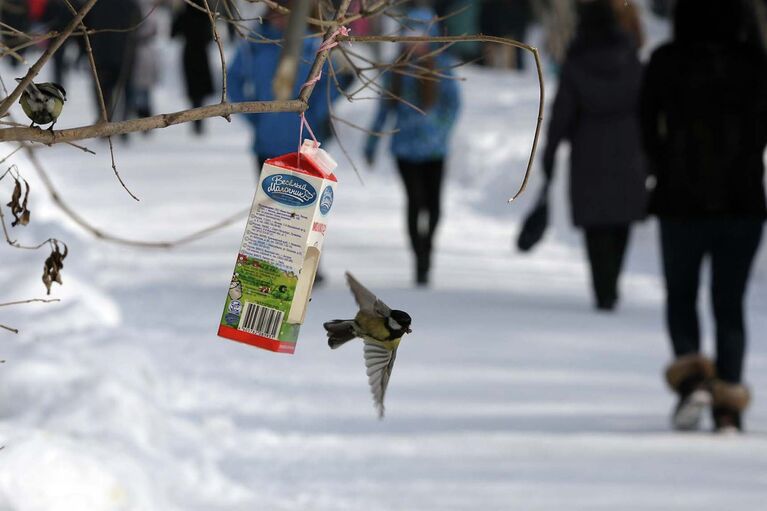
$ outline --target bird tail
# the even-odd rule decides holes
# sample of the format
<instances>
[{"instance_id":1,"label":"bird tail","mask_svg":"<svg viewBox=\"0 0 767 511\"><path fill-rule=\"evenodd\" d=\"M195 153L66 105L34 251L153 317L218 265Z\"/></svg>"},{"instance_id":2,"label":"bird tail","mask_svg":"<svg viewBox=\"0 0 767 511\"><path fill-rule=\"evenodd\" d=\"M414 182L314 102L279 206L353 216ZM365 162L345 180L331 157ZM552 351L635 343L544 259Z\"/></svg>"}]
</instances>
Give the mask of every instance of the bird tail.
<instances>
[{"instance_id":1,"label":"bird tail","mask_svg":"<svg viewBox=\"0 0 767 511\"><path fill-rule=\"evenodd\" d=\"M354 326L355 324L354 320L335 320L324 323L323 325L327 332L328 340L328 344L330 348L335 349L356 337L356 334Z\"/></svg>"}]
</instances>

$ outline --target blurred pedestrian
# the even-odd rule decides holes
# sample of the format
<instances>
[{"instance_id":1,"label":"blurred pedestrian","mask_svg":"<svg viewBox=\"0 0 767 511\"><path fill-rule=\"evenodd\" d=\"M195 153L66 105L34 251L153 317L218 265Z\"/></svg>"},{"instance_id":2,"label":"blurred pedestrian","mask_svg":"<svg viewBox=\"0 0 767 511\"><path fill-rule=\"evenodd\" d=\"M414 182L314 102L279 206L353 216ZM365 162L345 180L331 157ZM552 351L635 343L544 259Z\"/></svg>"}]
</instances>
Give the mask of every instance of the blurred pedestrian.
<instances>
[{"instance_id":1,"label":"blurred pedestrian","mask_svg":"<svg viewBox=\"0 0 767 511\"><path fill-rule=\"evenodd\" d=\"M620 28L609 0L579 2L577 30L562 68L559 86L551 113L543 162L547 188L553 177L556 151L562 141L570 140L570 195L572 219L576 227L583 228L590 267L596 306L599 310L609 311L614 309L619 298L618 283L628 242L631 223L644 218L646 206L645 172L642 159L637 111L641 73L636 47L630 36Z\"/></svg>"},{"instance_id":2,"label":"blurred pedestrian","mask_svg":"<svg viewBox=\"0 0 767 511\"><path fill-rule=\"evenodd\" d=\"M480 4L481 8L480 19L480 27L483 34L494 36L510 38L525 43L528 29L533 20L533 7L530 0L483 0ZM484 64L496 67L508 67L518 70L523 70L525 66L524 58L525 50L518 48L488 42L485 46Z\"/></svg>"},{"instance_id":3,"label":"blurred pedestrian","mask_svg":"<svg viewBox=\"0 0 767 511\"><path fill-rule=\"evenodd\" d=\"M94 32L90 37L95 64L109 120L122 120L126 118L127 102L135 58L136 42L136 25L141 21L141 12L135 0L111 0L107 2L97 2L85 17L85 25ZM98 94L94 93L97 111L100 111Z\"/></svg>"},{"instance_id":4,"label":"blurred pedestrian","mask_svg":"<svg viewBox=\"0 0 767 511\"><path fill-rule=\"evenodd\" d=\"M172 37L181 37L184 42L182 59L187 96L193 108L202 107L206 97L214 93L213 77L209 61L208 48L213 39L213 33L211 23L203 0L189 0L191 4L187 2L183 4L173 20L171 32ZM203 120L196 120L193 125L194 133L200 135L204 132Z\"/></svg>"},{"instance_id":5,"label":"blurred pedestrian","mask_svg":"<svg viewBox=\"0 0 767 511\"><path fill-rule=\"evenodd\" d=\"M638 50L644 46L645 38L644 31L642 26L641 17L638 9L632 0L611 0L613 9L615 13L619 25L626 33L630 35Z\"/></svg>"},{"instance_id":6,"label":"blurred pedestrian","mask_svg":"<svg viewBox=\"0 0 767 511\"><path fill-rule=\"evenodd\" d=\"M662 257L666 288L666 321L676 359L668 368L666 379L679 398L672 422L679 429L697 428L703 410L713 397L713 414L716 430L739 430L743 427L741 416L749 401L749 391L742 383L746 338L743 304L751 267L760 242L765 214L764 168L763 159L767 138L767 62L757 47L741 42L741 4L727 0L677 0L673 41L654 51L644 78L641 106L644 145L657 183L651 198L651 210L660 220ZM711 264L711 295L716 332L716 363L701 354L701 336L697 307L701 267L707 257Z\"/></svg>"},{"instance_id":7,"label":"blurred pedestrian","mask_svg":"<svg viewBox=\"0 0 767 511\"><path fill-rule=\"evenodd\" d=\"M160 75L160 57L157 46L157 37L159 29L156 17L151 14L157 5L157 0L139 0L143 21L136 29L136 51L135 70L132 74L131 101L131 108L138 117L146 117L151 116L153 112L151 95L153 89L159 81ZM147 130L144 134L149 134L152 132Z\"/></svg>"},{"instance_id":8,"label":"blurred pedestrian","mask_svg":"<svg viewBox=\"0 0 767 511\"><path fill-rule=\"evenodd\" d=\"M244 40L238 48L228 70L228 92L232 102L252 101L274 101L273 83L282 48L274 44L261 44ZM265 160L299 150L300 117L294 113L260 113L243 115L252 129L254 141L252 148L257 163L256 176L259 172ZM329 93L331 103L341 95L331 78L327 64L320 79L315 85L305 116L320 142L326 143L331 135L329 126L330 114ZM318 38L303 38L298 68L291 97L298 97L320 45ZM278 40L283 39L289 17L273 9L264 18L253 34L254 39ZM336 76L342 88L348 87L354 79L347 73Z\"/></svg>"},{"instance_id":9,"label":"blurred pedestrian","mask_svg":"<svg viewBox=\"0 0 767 511\"><path fill-rule=\"evenodd\" d=\"M575 6L573 0L535 0L532 4L537 15L541 19L545 32L544 45L555 71L559 71L567 53L567 49L573 37L576 25Z\"/></svg>"},{"instance_id":10,"label":"blurred pedestrian","mask_svg":"<svg viewBox=\"0 0 767 511\"><path fill-rule=\"evenodd\" d=\"M370 129L372 133L381 133L390 115L395 118L395 132L392 136L390 149L395 158L407 195L407 225L416 265L416 281L420 286L428 283L434 237L440 216L441 186L450 133L455 123L459 108L459 91L456 81L452 79L452 59L442 52L438 52L426 43L404 45L385 86L388 93L380 100L377 114ZM426 8L414 8L407 13L407 35L424 35L437 33L438 29L433 10ZM365 157L369 164L373 163L379 136L370 134L364 149ZM408 67L414 61L418 67Z\"/></svg>"},{"instance_id":11,"label":"blurred pedestrian","mask_svg":"<svg viewBox=\"0 0 767 511\"><path fill-rule=\"evenodd\" d=\"M74 16L69 9L65 0L46 0L42 2L30 2L30 15L31 21L41 23L46 31L57 32L62 32ZM69 67L69 63L67 59L67 49L74 44L83 44L80 42L74 41L69 37L54 54L52 58L53 66L53 81L65 87L66 84L65 75ZM79 7L80 2L79 0L70 2L75 10ZM32 18L35 13L39 19Z\"/></svg>"},{"instance_id":12,"label":"blurred pedestrian","mask_svg":"<svg viewBox=\"0 0 767 511\"><path fill-rule=\"evenodd\" d=\"M28 39L23 35L30 31L31 26L29 12L29 6L27 0L6 0L0 3L0 21L13 28L13 30L2 30L0 41L9 48L13 49L28 43ZM8 59L12 68L16 68L21 62L15 58ZM17 55L23 55L27 48L19 48L15 50Z\"/></svg>"}]
</instances>

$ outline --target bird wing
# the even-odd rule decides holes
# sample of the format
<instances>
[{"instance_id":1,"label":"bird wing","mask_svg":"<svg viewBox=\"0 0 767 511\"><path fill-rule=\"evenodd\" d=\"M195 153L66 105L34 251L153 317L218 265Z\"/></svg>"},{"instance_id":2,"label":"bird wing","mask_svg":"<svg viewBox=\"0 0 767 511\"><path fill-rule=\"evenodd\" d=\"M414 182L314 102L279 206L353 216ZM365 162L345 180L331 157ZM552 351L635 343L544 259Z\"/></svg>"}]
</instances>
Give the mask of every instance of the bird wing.
<instances>
[{"instance_id":1,"label":"bird wing","mask_svg":"<svg viewBox=\"0 0 767 511\"><path fill-rule=\"evenodd\" d=\"M368 378L369 383L375 404L378 410L379 418L383 418L384 414L384 398L390 377L396 357L396 348L391 350L386 348L379 343L365 339L364 342L364 355Z\"/></svg>"},{"instance_id":2,"label":"bird wing","mask_svg":"<svg viewBox=\"0 0 767 511\"><path fill-rule=\"evenodd\" d=\"M48 82L44 82L46 83L37 84L37 88L42 92L50 96L56 97L63 102L67 100L64 94L61 89L52 83Z\"/></svg>"},{"instance_id":3,"label":"bird wing","mask_svg":"<svg viewBox=\"0 0 767 511\"><path fill-rule=\"evenodd\" d=\"M387 318L390 316L391 310L386 304L379 299L369 290L360 283L348 272L346 272L347 281L350 288L361 311L369 314Z\"/></svg>"}]
</instances>

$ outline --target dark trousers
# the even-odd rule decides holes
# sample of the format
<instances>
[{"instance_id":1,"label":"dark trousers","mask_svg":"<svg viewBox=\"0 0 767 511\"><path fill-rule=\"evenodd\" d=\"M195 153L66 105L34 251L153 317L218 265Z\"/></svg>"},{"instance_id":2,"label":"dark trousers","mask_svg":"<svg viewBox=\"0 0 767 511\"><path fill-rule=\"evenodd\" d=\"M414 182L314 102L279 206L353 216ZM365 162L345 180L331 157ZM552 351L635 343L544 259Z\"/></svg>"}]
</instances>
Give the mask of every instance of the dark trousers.
<instances>
[{"instance_id":1,"label":"dark trousers","mask_svg":"<svg viewBox=\"0 0 767 511\"><path fill-rule=\"evenodd\" d=\"M416 162L398 159L397 164L407 194L407 225L412 248L416 257L416 267L419 277L425 277L430 267L433 238L439 221L440 212L441 187L444 164L444 159Z\"/></svg>"},{"instance_id":2,"label":"dark trousers","mask_svg":"<svg viewBox=\"0 0 767 511\"><path fill-rule=\"evenodd\" d=\"M667 295L666 308L667 325L676 357L700 351L700 329L697 308L697 296L703 259L708 256L711 262L711 294L716 330L717 373L719 378L732 383L739 383L741 379L746 340L745 334L743 302L751 267L762 237L762 221L757 219L717 219L683 220L661 219L661 245Z\"/></svg>"},{"instance_id":3,"label":"dark trousers","mask_svg":"<svg viewBox=\"0 0 767 511\"><path fill-rule=\"evenodd\" d=\"M615 225L613 226L602 226L588 227L584 229L588 257L591 270L592 281L597 307L601 309L612 309L618 299L618 282L628 242L629 232L629 225Z\"/></svg>"}]
</instances>

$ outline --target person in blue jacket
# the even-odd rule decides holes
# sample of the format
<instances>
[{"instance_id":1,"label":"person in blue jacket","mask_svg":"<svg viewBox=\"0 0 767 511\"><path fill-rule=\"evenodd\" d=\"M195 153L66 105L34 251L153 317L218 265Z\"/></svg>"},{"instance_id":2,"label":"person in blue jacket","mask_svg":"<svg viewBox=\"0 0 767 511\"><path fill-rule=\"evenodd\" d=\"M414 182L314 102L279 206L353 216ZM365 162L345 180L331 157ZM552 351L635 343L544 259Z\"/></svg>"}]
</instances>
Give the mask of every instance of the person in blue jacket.
<instances>
[{"instance_id":1,"label":"person in blue jacket","mask_svg":"<svg viewBox=\"0 0 767 511\"><path fill-rule=\"evenodd\" d=\"M426 285L428 281L434 235L439 221L441 188L444 166L448 151L449 136L455 123L460 106L459 89L452 72L455 63L443 52L435 54L435 48L425 43L404 45L385 86L387 92L380 100L377 114L370 129L371 133L380 133L390 117L395 117L395 132L392 136L390 149L394 156L407 194L407 225L416 264L416 281L418 285ZM437 35L436 14L430 9L421 7L409 10L403 22L408 24L404 35ZM368 138L364 150L368 165L373 163L379 137L372 134ZM422 216L426 217L426 222L420 222Z\"/></svg>"},{"instance_id":2,"label":"person in blue jacket","mask_svg":"<svg viewBox=\"0 0 767 511\"><path fill-rule=\"evenodd\" d=\"M270 101L275 99L272 86L282 48L275 44L246 41L240 45L228 70L228 95L231 102L256 101ZM263 113L243 115L253 131L254 139L252 150L256 157L258 166L256 171L258 175L265 160L298 150L299 140L300 119L297 113ZM328 88L330 88L330 101L337 99L340 93L330 77L327 64L321 78L316 84L308 103L306 118L320 142L325 143L330 136L330 106L328 102ZM317 38L304 38L301 54L292 97L297 98L307 78L321 41ZM272 11L252 35L254 39L278 40L283 38L288 21L287 15ZM342 88L348 87L354 79L349 73L336 75ZM305 137L310 137L309 133L305 131Z\"/></svg>"}]
</instances>

